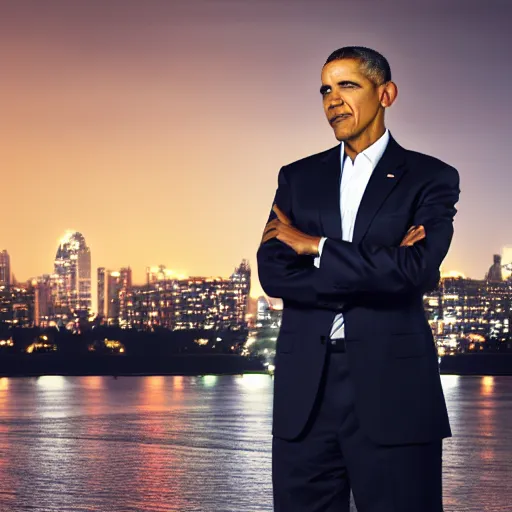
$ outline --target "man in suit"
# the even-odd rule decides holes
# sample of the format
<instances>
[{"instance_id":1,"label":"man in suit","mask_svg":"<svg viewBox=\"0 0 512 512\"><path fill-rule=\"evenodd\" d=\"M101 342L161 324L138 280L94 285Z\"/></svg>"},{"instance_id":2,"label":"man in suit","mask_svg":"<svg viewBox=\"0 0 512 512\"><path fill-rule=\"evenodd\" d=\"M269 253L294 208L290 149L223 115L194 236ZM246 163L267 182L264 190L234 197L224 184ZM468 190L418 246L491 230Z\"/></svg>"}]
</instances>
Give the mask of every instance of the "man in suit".
<instances>
[{"instance_id":1,"label":"man in suit","mask_svg":"<svg viewBox=\"0 0 512 512\"><path fill-rule=\"evenodd\" d=\"M438 285L440 265L449 248L453 234L453 220L460 191L458 170L436 158L400 147L385 126L383 113L396 100L397 92L387 60L376 51L362 47L343 47L330 55L322 69L320 90L326 116L340 145L281 167L274 203L257 253L259 280L268 296L283 298L282 323L277 342L275 363L272 464L275 512L348 512L351 489L359 512L442 512L442 439L451 436L451 432L438 367L436 347L423 307L423 294Z\"/></svg>"}]
</instances>

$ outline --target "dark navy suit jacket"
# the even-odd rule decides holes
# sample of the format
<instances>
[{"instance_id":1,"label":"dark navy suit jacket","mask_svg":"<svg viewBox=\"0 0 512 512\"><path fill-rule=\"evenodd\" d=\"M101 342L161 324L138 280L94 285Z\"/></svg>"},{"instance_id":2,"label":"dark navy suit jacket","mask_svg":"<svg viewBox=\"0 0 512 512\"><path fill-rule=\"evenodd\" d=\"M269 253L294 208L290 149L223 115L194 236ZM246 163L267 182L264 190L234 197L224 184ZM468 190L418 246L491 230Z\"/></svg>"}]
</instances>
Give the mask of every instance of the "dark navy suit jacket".
<instances>
[{"instance_id":1,"label":"dark navy suit jacket","mask_svg":"<svg viewBox=\"0 0 512 512\"><path fill-rule=\"evenodd\" d=\"M278 187L274 200L298 229L310 235L327 237L318 268L314 267L314 256L299 255L275 237L260 245L257 254L259 282L269 296L283 299L282 325L277 339L274 381L273 435L291 440L301 434L310 416L322 373L331 325L337 313L343 311L349 366L356 392L356 411L361 427L374 442L381 444L396 444L424 442L451 436L451 432L438 367L437 355L432 333L423 308L423 294L437 286L439 279L439 267L449 248L453 234L453 220L459 195L459 175L457 170L436 158L402 148L391 135L388 144L366 187L356 219L352 242L342 241L340 210L340 145L281 167L278 178ZM427 237L410 247L400 247L400 243L410 225L424 225ZM269 220L276 216L271 210Z\"/></svg>"}]
</instances>

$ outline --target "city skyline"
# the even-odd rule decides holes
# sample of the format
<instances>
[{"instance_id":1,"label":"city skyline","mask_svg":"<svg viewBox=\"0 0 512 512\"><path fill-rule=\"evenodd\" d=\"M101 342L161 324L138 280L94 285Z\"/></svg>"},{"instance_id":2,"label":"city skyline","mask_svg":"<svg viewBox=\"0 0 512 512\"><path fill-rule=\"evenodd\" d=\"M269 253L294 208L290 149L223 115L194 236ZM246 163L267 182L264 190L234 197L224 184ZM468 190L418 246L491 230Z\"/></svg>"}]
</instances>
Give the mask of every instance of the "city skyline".
<instances>
[{"instance_id":1,"label":"city skyline","mask_svg":"<svg viewBox=\"0 0 512 512\"><path fill-rule=\"evenodd\" d=\"M0 325L44 328L62 326L76 333L82 332L80 325L92 321L97 325L152 330L156 327L172 330L195 329L214 329L243 330L247 327L251 270L248 260L242 260L228 277L190 276L179 275L163 266L147 269L146 284L139 285L132 283L132 271L130 267L114 270L98 267L96 274L97 301L93 301L91 295L92 273L90 263L90 249L81 233L77 232L64 237L57 250L53 273L39 276L25 283L0 282Z\"/></svg>"},{"instance_id":2,"label":"city skyline","mask_svg":"<svg viewBox=\"0 0 512 512\"><path fill-rule=\"evenodd\" d=\"M209 279L224 279L220 274L209 275L187 274L168 268L163 264L144 266L144 278L138 281L132 279L133 270L130 265L119 267L115 270L101 266L94 267L91 263L91 249L86 243L85 238L81 232L73 230L67 230L57 243L57 253L52 262L53 270L46 270L40 274L21 279L17 277L11 266L11 258L8 249L0 250L0 285L33 283L38 281L43 283L49 278L59 278L61 293L68 300L77 300L77 296L85 293L85 301L92 307L92 311L99 314L102 309L99 291L100 273L104 279L107 275L114 274L117 279L124 273L129 272L129 277L122 277L130 285L139 286L147 283L152 274L161 273L161 278L172 279L202 278ZM85 263L85 274L79 274L77 265L81 260ZM72 299L67 295L70 289L74 290L76 298ZM87 283L82 290L84 277ZM238 265L233 264L232 269ZM243 262L248 258L242 258Z\"/></svg>"},{"instance_id":3,"label":"city skyline","mask_svg":"<svg viewBox=\"0 0 512 512\"><path fill-rule=\"evenodd\" d=\"M11 3L0 7L0 57L5 64L0 105L4 114L0 134L3 145L0 164L5 175L3 204L6 215L0 227L0 248L9 251L12 271L20 282L51 271L56 243L68 228L83 233L92 249L92 269L132 267L134 283L143 282L145 267L162 264L186 275L229 275L235 263L246 257L254 269L250 296L261 296L255 256L282 165L338 144L323 115L319 92L321 64L334 48L358 43L381 51L389 60L399 93L396 104L387 112L387 126L402 146L439 157L460 170L461 192L453 242L442 268L478 278L486 273L493 255L512 243L505 221L512 213L507 191L512 187L507 145L512 113L507 91L512 71L505 65L510 39L506 2L497 1L492 10L473 2L435 2L424 6L395 1L393 9L376 9L370 0L355 2L273 2L193 1L184 6L158 0L147 4L115 0L105 4L51 0L43 5L33 1Z\"/></svg>"},{"instance_id":4,"label":"city skyline","mask_svg":"<svg viewBox=\"0 0 512 512\"><path fill-rule=\"evenodd\" d=\"M9 282L24 283L42 276L54 273L46 271L36 276L30 276L25 279L19 279L11 268L11 260L9 252L6 248L0 251L0 257L3 258L0 262L0 275L1 277L0 282L10 276ZM197 277L199 274L192 275L177 271L173 268L167 268L167 265L160 263L157 265L145 265L143 271L139 270L140 277L139 281L133 280L133 285L141 285L145 283L147 279L148 272L155 271L159 268L164 268L168 273L173 275L177 278ZM506 245L497 253L492 256L499 255L501 260L503 280L507 279L511 275L512 259L512 246ZM441 267L443 275L455 276L460 275L469 278L480 279L484 279L492 262L488 258L486 270L482 271L482 276L470 276L459 270L454 268L446 269L445 260ZM57 243L59 248L71 237L75 235L84 236L79 231L71 230L67 230ZM91 265L91 269L119 273L119 271L99 265L95 267ZM256 298L266 294L258 288L258 294L251 294L251 297ZM133 267L129 264L122 267L118 267L120 270L127 269L132 273ZM218 272L217 274L203 275L200 277L222 277ZM92 279L94 293L90 292L93 297L97 290L94 284L97 280ZM52 263L55 267L55 258Z\"/></svg>"}]
</instances>

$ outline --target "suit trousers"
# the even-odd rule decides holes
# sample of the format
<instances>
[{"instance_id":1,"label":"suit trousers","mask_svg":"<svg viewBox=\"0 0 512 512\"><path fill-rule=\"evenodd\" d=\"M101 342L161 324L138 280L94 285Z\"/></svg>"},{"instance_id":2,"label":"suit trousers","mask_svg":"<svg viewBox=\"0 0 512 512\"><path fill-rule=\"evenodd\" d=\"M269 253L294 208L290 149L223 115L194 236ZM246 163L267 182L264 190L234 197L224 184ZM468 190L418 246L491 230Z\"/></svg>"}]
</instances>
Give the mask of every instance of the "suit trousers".
<instances>
[{"instance_id":1,"label":"suit trousers","mask_svg":"<svg viewBox=\"0 0 512 512\"><path fill-rule=\"evenodd\" d=\"M293 440L287 440L274 436L272 442L272 475L274 512L349 512L350 492L352 492L358 512L442 512L442 439L429 443L386 446L376 444L369 439L359 426L354 407L355 399L353 383L349 374L348 357L346 353L328 353L319 390L311 416L304 430L299 437Z\"/></svg>"}]
</instances>

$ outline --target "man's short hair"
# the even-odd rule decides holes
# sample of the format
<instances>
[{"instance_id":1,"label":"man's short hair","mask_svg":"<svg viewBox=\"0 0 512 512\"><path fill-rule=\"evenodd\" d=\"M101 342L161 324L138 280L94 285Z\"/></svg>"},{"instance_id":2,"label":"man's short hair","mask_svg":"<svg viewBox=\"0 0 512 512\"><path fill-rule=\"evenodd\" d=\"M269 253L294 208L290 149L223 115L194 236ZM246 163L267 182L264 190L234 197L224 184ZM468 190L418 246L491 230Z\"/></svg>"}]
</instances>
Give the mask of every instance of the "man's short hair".
<instances>
[{"instance_id":1,"label":"man's short hair","mask_svg":"<svg viewBox=\"0 0 512 512\"><path fill-rule=\"evenodd\" d=\"M377 85L380 85L391 80L391 71L390 66L386 58L375 50L366 47L358 46L347 46L338 49L331 53L327 59L324 65L335 60L350 59L356 59L361 63L362 70L369 79Z\"/></svg>"}]
</instances>

